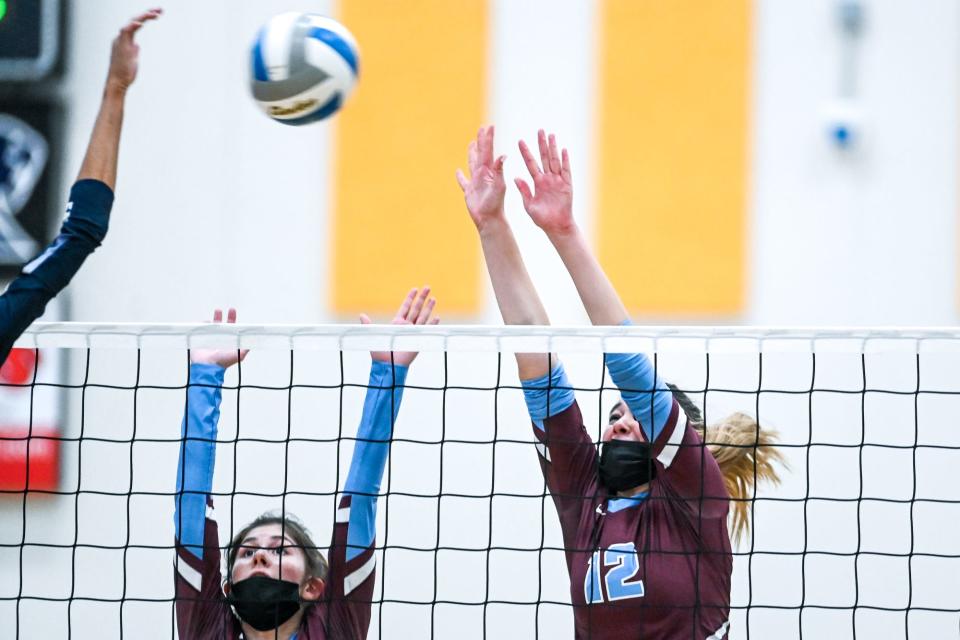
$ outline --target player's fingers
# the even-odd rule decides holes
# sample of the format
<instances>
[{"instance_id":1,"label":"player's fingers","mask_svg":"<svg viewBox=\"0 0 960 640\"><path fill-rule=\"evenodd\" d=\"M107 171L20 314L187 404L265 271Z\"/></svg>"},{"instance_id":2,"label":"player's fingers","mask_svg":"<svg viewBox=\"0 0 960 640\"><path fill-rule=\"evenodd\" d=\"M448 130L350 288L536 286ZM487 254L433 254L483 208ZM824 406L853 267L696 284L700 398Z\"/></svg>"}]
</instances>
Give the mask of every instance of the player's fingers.
<instances>
[{"instance_id":1,"label":"player's fingers","mask_svg":"<svg viewBox=\"0 0 960 640\"><path fill-rule=\"evenodd\" d=\"M120 30L120 38L127 42L132 41L133 35L142 27L143 23L136 21L131 21Z\"/></svg>"},{"instance_id":2,"label":"player's fingers","mask_svg":"<svg viewBox=\"0 0 960 640\"><path fill-rule=\"evenodd\" d=\"M223 314L221 309L215 309L213 318L213 322L216 323L221 323L223 318Z\"/></svg>"},{"instance_id":3,"label":"player's fingers","mask_svg":"<svg viewBox=\"0 0 960 640\"><path fill-rule=\"evenodd\" d=\"M475 175L477 170L479 153L478 150L477 141L472 141L468 146L468 167L472 175Z\"/></svg>"},{"instance_id":4,"label":"player's fingers","mask_svg":"<svg viewBox=\"0 0 960 640\"><path fill-rule=\"evenodd\" d=\"M476 158L478 165L482 165L484 162L484 158L486 154L486 144L485 127L480 127L478 130L476 140L476 149L477 153Z\"/></svg>"},{"instance_id":5,"label":"player's fingers","mask_svg":"<svg viewBox=\"0 0 960 640\"><path fill-rule=\"evenodd\" d=\"M361 313L359 317L360 321L361 324L364 325L371 324L371 321L368 315L364 313Z\"/></svg>"},{"instance_id":6,"label":"player's fingers","mask_svg":"<svg viewBox=\"0 0 960 640\"><path fill-rule=\"evenodd\" d=\"M465 192L469 185L469 181L460 169L457 169L456 173L456 177L459 185L461 189Z\"/></svg>"},{"instance_id":7,"label":"player's fingers","mask_svg":"<svg viewBox=\"0 0 960 640\"><path fill-rule=\"evenodd\" d=\"M237 318L237 312L235 308L228 308L227 321L229 323L235 323Z\"/></svg>"},{"instance_id":8,"label":"player's fingers","mask_svg":"<svg viewBox=\"0 0 960 640\"><path fill-rule=\"evenodd\" d=\"M478 130L476 139L477 147L477 162L482 165L483 164L486 151L486 134L485 136L486 128L481 126Z\"/></svg>"},{"instance_id":9,"label":"player's fingers","mask_svg":"<svg viewBox=\"0 0 960 640\"><path fill-rule=\"evenodd\" d=\"M128 31L131 35L137 31L147 22L157 19L162 13L162 9L157 8L142 13L132 18L128 24L123 29L123 31Z\"/></svg>"},{"instance_id":10,"label":"player's fingers","mask_svg":"<svg viewBox=\"0 0 960 640\"><path fill-rule=\"evenodd\" d=\"M426 303L421 311L418 315L415 323L419 325L426 324L429 320L436 303L436 298L430 298Z\"/></svg>"},{"instance_id":11,"label":"player's fingers","mask_svg":"<svg viewBox=\"0 0 960 640\"><path fill-rule=\"evenodd\" d=\"M540 175L541 171L532 153L529 148L522 139L518 144L520 153L527 167L531 177L536 178Z\"/></svg>"},{"instance_id":12,"label":"player's fingers","mask_svg":"<svg viewBox=\"0 0 960 640\"><path fill-rule=\"evenodd\" d=\"M528 184L523 180L519 178L515 178L515 183L519 191L525 208L527 207L529 202L532 197L532 193L530 188Z\"/></svg>"},{"instance_id":13,"label":"player's fingers","mask_svg":"<svg viewBox=\"0 0 960 640\"><path fill-rule=\"evenodd\" d=\"M505 155L500 155L497 159L494 164L494 171L498 174L502 174L505 161L506 157Z\"/></svg>"},{"instance_id":14,"label":"player's fingers","mask_svg":"<svg viewBox=\"0 0 960 640\"><path fill-rule=\"evenodd\" d=\"M409 322L415 322L419 316L430 293L430 286L425 286L420 290L420 294L416 297L410 310L404 318Z\"/></svg>"},{"instance_id":15,"label":"player's fingers","mask_svg":"<svg viewBox=\"0 0 960 640\"><path fill-rule=\"evenodd\" d=\"M561 167L562 171L562 176L567 183L572 183L572 176L569 157L568 151L565 147L562 151L562 163Z\"/></svg>"},{"instance_id":16,"label":"player's fingers","mask_svg":"<svg viewBox=\"0 0 960 640\"><path fill-rule=\"evenodd\" d=\"M440 318L439 316L435 316L430 320L428 324L431 325L436 325L440 322Z\"/></svg>"},{"instance_id":17,"label":"player's fingers","mask_svg":"<svg viewBox=\"0 0 960 640\"><path fill-rule=\"evenodd\" d=\"M413 288L408 293L400 307L396 315L397 318L403 319L407 316L418 290L417 288Z\"/></svg>"},{"instance_id":18,"label":"player's fingers","mask_svg":"<svg viewBox=\"0 0 960 640\"><path fill-rule=\"evenodd\" d=\"M481 161L485 167L493 164L493 147L494 133L493 126L491 125L483 129L483 138L484 142L483 147L483 152L481 157Z\"/></svg>"},{"instance_id":19,"label":"player's fingers","mask_svg":"<svg viewBox=\"0 0 960 640\"><path fill-rule=\"evenodd\" d=\"M556 174L560 174L561 170L561 161L557 146L555 134L550 134L548 139L549 152L551 171Z\"/></svg>"},{"instance_id":20,"label":"player's fingers","mask_svg":"<svg viewBox=\"0 0 960 640\"><path fill-rule=\"evenodd\" d=\"M541 164L543 172L547 173L551 171L549 153L547 142L546 135L543 129L538 130L538 142Z\"/></svg>"}]
</instances>

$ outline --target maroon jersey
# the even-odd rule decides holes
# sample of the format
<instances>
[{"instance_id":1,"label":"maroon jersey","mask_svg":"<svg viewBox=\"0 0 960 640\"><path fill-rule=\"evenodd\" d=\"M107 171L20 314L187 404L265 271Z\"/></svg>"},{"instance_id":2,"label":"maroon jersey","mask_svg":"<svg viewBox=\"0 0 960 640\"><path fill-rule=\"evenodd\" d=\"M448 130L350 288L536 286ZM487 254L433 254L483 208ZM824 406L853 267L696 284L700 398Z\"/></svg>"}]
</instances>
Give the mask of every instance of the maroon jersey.
<instances>
[{"instance_id":1,"label":"maroon jersey","mask_svg":"<svg viewBox=\"0 0 960 640\"><path fill-rule=\"evenodd\" d=\"M669 419L652 446L657 472L645 499L611 497L599 482L596 446L587 434L577 402L543 422L544 431L535 427L542 470L558 511L570 577L577 639L603 640L653 638L660 640L720 640L727 637L732 560L727 524L729 499L719 466L674 400Z\"/></svg>"},{"instance_id":2,"label":"maroon jersey","mask_svg":"<svg viewBox=\"0 0 960 640\"><path fill-rule=\"evenodd\" d=\"M361 640L366 637L371 615L371 606L375 580L375 560L373 544L348 561L346 557L348 528L352 496L348 495L340 499L328 559L329 567L324 598L306 612L295 638L299 640ZM217 523L212 517L212 501L208 499L208 510L205 524L203 558L199 559L178 542L176 550L176 612L178 632L181 640L239 640L242 636L240 622L233 614L222 592L221 556Z\"/></svg>"}]
</instances>

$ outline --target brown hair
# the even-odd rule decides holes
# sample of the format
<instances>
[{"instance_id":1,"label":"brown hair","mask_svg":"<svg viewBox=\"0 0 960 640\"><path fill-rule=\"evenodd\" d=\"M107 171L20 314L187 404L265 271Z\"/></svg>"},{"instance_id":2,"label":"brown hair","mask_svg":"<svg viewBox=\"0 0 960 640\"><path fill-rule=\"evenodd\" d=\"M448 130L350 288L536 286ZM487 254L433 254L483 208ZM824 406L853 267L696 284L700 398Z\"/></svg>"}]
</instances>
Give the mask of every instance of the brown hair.
<instances>
[{"instance_id":1,"label":"brown hair","mask_svg":"<svg viewBox=\"0 0 960 640\"><path fill-rule=\"evenodd\" d=\"M767 481L778 485L781 481L775 465L787 468L786 459L774 446L779 436L776 431L761 428L756 419L742 412L735 412L718 423L707 426L700 410L685 393L672 384L668 384L679 404L717 462L723 475L725 486L732 502L730 529L734 542L739 541L745 533L750 533L749 508L754 498L757 481Z\"/></svg>"},{"instance_id":2,"label":"brown hair","mask_svg":"<svg viewBox=\"0 0 960 640\"><path fill-rule=\"evenodd\" d=\"M292 514L280 515L273 512L267 512L256 518L242 529L235 535L226 551L227 555L227 572L228 580L232 580L232 573L237 556L243 541L253 529L262 526L276 524L281 526L284 534L289 536L304 553L306 557L306 569L309 577L316 577L326 581L328 570L328 563L313 541L310 533L304 525Z\"/></svg>"}]
</instances>

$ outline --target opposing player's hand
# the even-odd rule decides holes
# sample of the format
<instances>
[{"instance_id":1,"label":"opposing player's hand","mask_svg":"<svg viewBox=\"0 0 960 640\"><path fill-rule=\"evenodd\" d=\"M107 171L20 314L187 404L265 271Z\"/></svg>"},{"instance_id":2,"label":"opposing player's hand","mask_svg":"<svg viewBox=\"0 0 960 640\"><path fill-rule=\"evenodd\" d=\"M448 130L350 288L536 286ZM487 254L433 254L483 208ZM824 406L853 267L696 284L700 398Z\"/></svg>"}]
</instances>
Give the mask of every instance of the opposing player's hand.
<instances>
[{"instance_id":1,"label":"opposing player's hand","mask_svg":"<svg viewBox=\"0 0 960 640\"><path fill-rule=\"evenodd\" d=\"M153 8L133 18L122 28L112 44L111 57L107 83L111 87L125 91L134 81L137 75L139 51L139 47L134 40L134 34L147 22L157 19L163 13L161 8Z\"/></svg>"},{"instance_id":2,"label":"opposing player's hand","mask_svg":"<svg viewBox=\"0 0 960 640\"><path fill-rule=\"evenodd\" d=\"M472 219L479 231L490 220L502 218L504 214L504 198L506 189L503 173L503 167L505 156L493 157L494 137L494 126L480 128L476 140L470 143L468 150L468 167L471 175L468 180L459 168L455 175L464 194L466 205Z\"/></svg>"},{"instance_id":3,"label":"opposing player's hand","mask_svg":"<svg viewBox=\"0 0 960 640\"><path fill-rule=\"evenodd\" d=\"M439 316L431 316L437 301L433 298L429 297L430 289L427 285L421 289L413 288L406 296L391 323L395 325L409 325L413 324L422 325L435 325L439 323ZM417 352L398 352L380 351L371 351L372 360L408 366L412 363L418 354ZM362 325L370 324L372 320L365 314L361 314L360 319Z\"/></svg>"},{"instance_id":4,"label":"opposing player's hand","mask_svg":"<svg viewBox=\"0 0 960 640\"><path fill-rule=\"evenodd\" d=\"M250 349L237 350L239 349L222 350L220 349L191 349L190 356L191 363L202 364L211 364L220 366L226 368L232 366L245 359ZM221 309L216 309L213 318L213 323L223 323L223 313ZM230 308L227 315L227 323L235 323L237 314L235 309Z\"/></svg>"},{"instance_id":5,"label":"opposing player's hand","mask_svg":"<svg viewBox=\"0 0 960 640\"><path fill-rule=\"evenodd\" d=\"M522 197L524 208L533 221L548 234L565 232L573 228L574 222L572 211L572 183L569 158L566 148L559 154L555 136L551 133L548 137L543 130L538 130L538 139L540 165L524 141L519 141L519 150L533 181L533 190L525 180L517 178L515 183Z\"/></svg>"}]
</instances>

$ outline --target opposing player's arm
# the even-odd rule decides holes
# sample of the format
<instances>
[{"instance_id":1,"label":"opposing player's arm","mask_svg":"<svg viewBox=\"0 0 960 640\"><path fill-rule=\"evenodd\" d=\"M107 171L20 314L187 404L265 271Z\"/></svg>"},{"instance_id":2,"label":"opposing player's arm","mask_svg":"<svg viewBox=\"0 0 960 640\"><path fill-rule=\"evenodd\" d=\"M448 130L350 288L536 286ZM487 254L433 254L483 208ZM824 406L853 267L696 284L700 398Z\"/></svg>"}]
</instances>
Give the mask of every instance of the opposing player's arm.
<instances>
[{"instance_id":1,"label":"opposing player's arm","mask_svg":"<svg viewBox=\"0 0 960 640\"><path fill-rule=\"evenodd\" d=\"M122 126L126 93L138 75L139 47L133 38L145 23L157 19L162 13L162 9L154 8L135 17L122 28L112 44L110 63L100 108L86 153L76 180L98 180L114 190L116 180L120 137Z\"/></svg>"},{"instance_id":2,"label":"opposing player's arm","mask_svg":"<svg viewBox=\"0 0 960 640\"><path fill-rule=\"evenodd\" d=\"M58 236L40 255L25 266L21 274L0 297L0 365L5 360L14 342L33 321L42 315L48 302L66 286L90 254L99 247L107 232L116 179L117 159L126 90L136 77L139 50L133 39L135 33L147 21L157 18L162 11L155 9L137 16L124 27L113 43L110 66L100 109L77 180L71 191L66 218Z\"/></svg>"},{"instance_id":3,"label":"opposing player's arm","mask_svg":"<svg viewBox=\"0 0 960 640\"><path fill-rule=\"evenodd\" d=\"M468 151L469 180L459 169L456 175L464 195L468 211L478 232L487 269L504 323L510 325L549 325L549 318L530 277L504 211L505 184L503 174L504 156L493 158L494 127L481 128L475 141L470 143ZM552 365L560 363L555 354L517 353L516 357L521 380L537 379L548 374Z\"/></svg>"},{"instance_id":4,"label":"opposing player's arm","mask_svg":"<svg viewBox=\"0 0 960 640\"><path fill-rule=\"evenodd\" d=\"M23 267L21 275L14 280L0 297L0 365L4 362L15 341L31 323L42 315L48 303L67 285L86 259L101 243L106 234L114 193L100 181L82 181L75 184L71 190L66 218L56 239L37 257Z\"/></svg>"}]
</instances>

